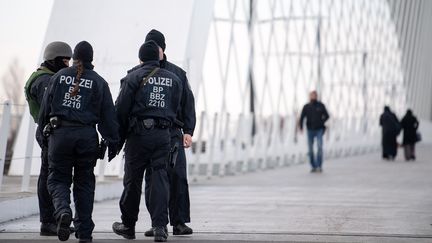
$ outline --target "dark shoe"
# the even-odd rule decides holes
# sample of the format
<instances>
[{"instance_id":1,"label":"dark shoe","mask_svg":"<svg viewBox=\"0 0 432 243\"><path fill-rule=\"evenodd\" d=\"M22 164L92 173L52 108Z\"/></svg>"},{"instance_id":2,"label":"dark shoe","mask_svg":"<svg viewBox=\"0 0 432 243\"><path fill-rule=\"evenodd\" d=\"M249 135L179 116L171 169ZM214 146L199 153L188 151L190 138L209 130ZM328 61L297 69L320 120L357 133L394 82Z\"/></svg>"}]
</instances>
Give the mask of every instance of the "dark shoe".
<instances>
[{"instance_id":1,"label":"dark shoe","mask_svg":"<svg viewBox=\"0 0 432 243\"><path fill-rule=\"evenodd\" d=\"M154 228L153 227L149 229L150 230L145 231L144 235L147 237L153 237L154 235Z\"/></svg>"},{"instance_id":2,"label":"dark shoe","mask_svg":"<svg viewBox=\"0 0 432 243\"><path fill-rule=\"evenodd\" d=\"M70 225L70 230L71 234L76 232L76 231L75 227L71 226Z\"/></svg>"},{"instance_id":3,"label":"dark shoe","mask_svg":"<svg viewBox=\"0 0 432 243\"><path fill-rule=\"evenodd\" d=\"M178 224L178 225L173 227L173 235L188 235L193 234L193 230L189 227L183 223L182 224Z\"/></svg>"},{"instance_id":4,"label":"dark shoe","mask_svg":"<svg viewBox=\"0 0 432 243\"><path fill-rule=\"evenodd\" d=\"M154 241L157 242L165 242L167 241L168 233L167 227L154 227Z\"/></svg>"},{"instance_id":5,"label":"dark shoe","mask_svg":"<svg viewBox=\"0 0 432 243\"><path fill-rule=\"evenodd\" d=\"M144 235L147 237L153 237L154 235L154 227L150 228L149 230L145 231ZM166 231L167 235L169 235L167 228Z\"/></svg>"},{"instance_id":6,"label":"dark shoe","mask_svg":"<svg viewBox=\"0 0 432 243\"><path fill-rule=\"evenodd\" d=\"M316 168L312 168L310 172L312 173L316 173L317 171L317 169Z\"/></svg>"},{"instance_id":7,"label":"dark shoe","mask_svg":"<svg viewBox=\"0 0 432 243\"><path fill-rule=\"evenodd\" d=\"M322 173L323 171L321 167L318 167L316 170L317 173Z\"/></svg>"},{"instance_id":8,"label":"dark shoe","mask_svg":"<svg viewBox=\"0 0 432 243\"><path fill-rule=\"evenodd\" d=\"M68 213L63 213L62 215L61 213L60 219L57 226L57 235L59 240L62 241L66 241L69 239L70 233L71 215Z\"/></svg>"},{"instance_id":9,"label":"dark shoe","mask_svg":"<svg viewBox=\"0 0 432 243\"><path fill-rule=\"evenodd\" d=\"M135 239L135 228L133 227L129 227L119 222L114 222L112 226L113 232L125 238L126 239Z\"/></svg>"},{"instance_id":10,"label":"dark shoe","mask_svg":"<svg viewBox=\"0 0 432 243\"><path fill-rule=\"evenodd\" d=\"M57 225L54 223L42 223L40 227L40 236L57 236Z\"/></svg>"},{"instance_id":11,"label":"dark shoe","mask_svg":"<svg viewBox=\"0 0 432 243\"><path fill-rule=\"evenodd\" d=\"M92 242L92 238L88 238L90 239L79 239L79 243L85 243Z\"/></svg>"}]
</instances>

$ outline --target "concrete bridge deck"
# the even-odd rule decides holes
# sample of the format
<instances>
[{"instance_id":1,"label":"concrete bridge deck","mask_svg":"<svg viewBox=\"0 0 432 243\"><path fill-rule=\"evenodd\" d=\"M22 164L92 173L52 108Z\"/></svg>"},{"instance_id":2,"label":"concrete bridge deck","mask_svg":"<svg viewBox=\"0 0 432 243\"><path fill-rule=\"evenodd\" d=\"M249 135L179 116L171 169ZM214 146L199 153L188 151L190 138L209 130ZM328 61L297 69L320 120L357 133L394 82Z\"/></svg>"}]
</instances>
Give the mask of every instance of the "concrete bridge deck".
<instances>
[{"instance_id":1,"label":"concrete bridge deck","mask_svg":"<svg viewBox=\"0 0 432 243\"><path fill-rule=\"evenodd\" d=\"M418 145L418 159L414 162L404 162L401 153L395 162L383 162L378 153L355 157L325 161L324 174L311 174L306 164L206 181L191 185L192 219L191 227L195 230L195 235L184 237L169 236L169 242L266 242L270 241L289 242L432 242L432 145ZM0 224L0 242L55 242L56 238L38 236L38 215ZM96 203L94 213L95 229L94 242L127 242L111 232L111 224L120 218L117 199ZM137 242L151 242L152 238L144 238L143 233L150 225L148 215L142 203L140 218L137 228ZM76 241L72 236L69 242ZM2 207L0 211L8 210Z\"/></svg>"}]
</instances>

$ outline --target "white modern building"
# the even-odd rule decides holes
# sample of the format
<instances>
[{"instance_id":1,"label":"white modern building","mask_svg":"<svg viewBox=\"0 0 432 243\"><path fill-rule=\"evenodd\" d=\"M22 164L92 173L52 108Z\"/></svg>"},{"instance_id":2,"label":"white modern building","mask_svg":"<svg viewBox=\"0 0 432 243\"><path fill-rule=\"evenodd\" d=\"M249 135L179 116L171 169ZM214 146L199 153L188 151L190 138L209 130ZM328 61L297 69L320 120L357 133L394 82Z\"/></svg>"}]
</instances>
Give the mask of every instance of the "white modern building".
<instances>
[{"instance_id":1,"label":"white modern building","mask_svg":"<svg viewBox=\"0 0 432 243\"><path fill-rule=\"evenodd\" d=\"M296 131L296 121L310 91L316 89L331 114L325 144L326 156L344 156L376 150L380 142L378 120L384 105L389 105L401 117L407 108L412 108L417 116L426 121L432 121L432 72L431 23L432 1L424 0L183 0L162 0L158 1L138 0L122 1L110 0L55 1L48 26L44 43L59 40L68 42L72 46L84 39L94 46L95 70L108 81L113 97L117 96L120 80L129 68L138 64L138 49L149 30L156 28L165 34L167 45L167 58L185 69L196 98L197 124L194 149L188 151L189 173L195 177L231 174L304 161L307 141ZM22 121L8 175L38 174L40 166L39 149L33 138L34 124L27 113ZM122 175L122 159L120 155L109 164L100 161L96 170L100 175Z\"/></svg>"}]
</instances>

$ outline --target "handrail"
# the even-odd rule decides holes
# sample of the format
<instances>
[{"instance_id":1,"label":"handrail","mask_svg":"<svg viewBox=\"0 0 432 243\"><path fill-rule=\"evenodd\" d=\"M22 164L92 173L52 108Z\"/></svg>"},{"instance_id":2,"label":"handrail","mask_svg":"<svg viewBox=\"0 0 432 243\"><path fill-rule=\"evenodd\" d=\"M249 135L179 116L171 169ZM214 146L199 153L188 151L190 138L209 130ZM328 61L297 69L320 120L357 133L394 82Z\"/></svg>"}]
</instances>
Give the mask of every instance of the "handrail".
<instances>
[{"instance_id":1,"label":"handrail","mask_svg":"<svg viewBox=\"0 0 432 243\"><path fill-rule=\"evenodd\" d=\"M291 115L282 116L275 114L270 116L254 115L250 113L231 114L227 112L213 113L202 111L198 116L198 125L194 137L194 150L190 149L186 150L189 177L194 180L210 179L215 176L222 176L239 174L286 166L293 163L303 163L307 159L306 135L300 136L296 139L296 117ZM371 124L376 120L372 119L350 118L347 123L339 118L334 118L329 123L329 132L325 138L325 157L332 157L348 156L356 154L376 151L378 144L369 144L373 136L376 142L380 130ZM22 124L22 127L27 128L26 134L29 139L25 139L25 155L12 158L16 162L21 159L19 170L22 170L21 191L29 191L32 161L38 161L39 156L33 155L35 125L32 119L23 119L29 124ZM0 131L0 189L3 175L7 140L10 130L12 115L11 109L14 105L8 102L2 105L4 113L0 114L2 121ZM118 159L118 164L108 163L104 161L97 162L99 167L95 172L98 176L97 180L100 182L105 180L105 176L116 176L122 179L124 159ZM370 125L366 133L360 130L365 122ZM252 136L252 127L255 120L256 133ZM107 166L116 168L114 172L109 170ZM18 104L14 106L25 106Z\"/></svg>"},{"instance_id":2,"label":"handrail","mask_svg":"<svg viewBox=\"0 0 432 243\"><path fill-rule=\"evenodd\" d=\"M1 189L2 183L4 170L6 154L7 142L9 135L10 124L11 116L11 106L8 100L3 104L4 105L3 109L2 118L0 129L0 191Z\"/></svg>"}]
</instances>

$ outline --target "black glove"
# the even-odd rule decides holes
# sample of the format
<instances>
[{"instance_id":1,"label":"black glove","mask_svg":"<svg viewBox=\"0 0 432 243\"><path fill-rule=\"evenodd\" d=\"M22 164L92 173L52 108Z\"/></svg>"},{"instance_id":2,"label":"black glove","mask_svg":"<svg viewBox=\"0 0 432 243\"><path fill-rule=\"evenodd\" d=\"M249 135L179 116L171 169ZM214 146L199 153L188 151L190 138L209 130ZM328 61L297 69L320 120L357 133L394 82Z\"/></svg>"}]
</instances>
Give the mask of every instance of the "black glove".
<instances>
[{"instance_id":1,"label":"black glove","mask_svg":"<svg viewBox=\"0 0 432 243\"><path fill-rule=\"evenodd\" d=\"M118 155L121 151L124 145L125 141L125 139L120 139L120 141L117 145L117 153Z\"/></svg>"},{"instance_id":2,"label":"black glove","mask_svg":"<svg viewBox=\"0 0 432 243\"><path fill-rule=\"evenodd\" d=\"M109 143L108 146L108 162L109 162L118 154L117 147L118 147L117 144L113 143Z\"/></svg>"},{"instance_id":3,"label":"black glove","mask_svg":"<svg viewBox=\"0 0 432 243\"><path fill-rule=\"evenodd\" d=\"M35 136L38 143L41 148L49 146L48 145L48 138L44 136L43 135L40 129L38 128L36 131L36 132Z\"/></svg>"},{"instance_id":4,"label":"black glove","mask_svg":"<svg viewBox=\"0 0 432 243\"><path fill-rule=\"evenodd\" d=\"M107 148L107 141L103 139L102 139L100 143L99 142L98 153L98 158L102 160L104 159Z\"/></svg>"}]
</instances>

